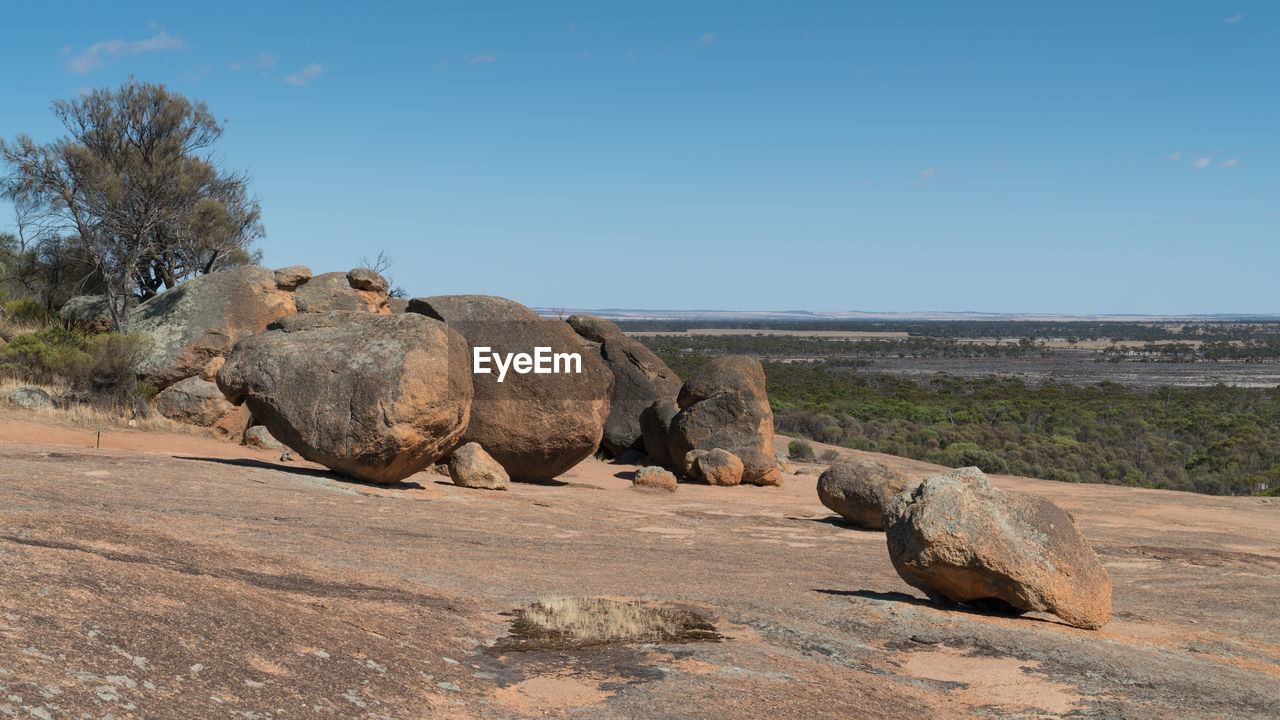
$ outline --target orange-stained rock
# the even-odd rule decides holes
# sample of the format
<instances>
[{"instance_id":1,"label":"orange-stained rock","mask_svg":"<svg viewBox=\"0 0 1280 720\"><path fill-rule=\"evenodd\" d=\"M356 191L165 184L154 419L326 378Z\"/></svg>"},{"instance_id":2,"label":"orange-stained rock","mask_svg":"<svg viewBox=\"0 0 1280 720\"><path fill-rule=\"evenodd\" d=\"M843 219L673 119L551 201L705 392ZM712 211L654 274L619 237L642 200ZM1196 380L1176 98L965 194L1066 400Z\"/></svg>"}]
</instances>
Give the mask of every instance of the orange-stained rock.
<instances>
[{"instance_id":1,"label":"orange-stained rock","mask_svg":"<svg viewBox=\"0 0 1280 720\"><path fill-rule=\"evenodd\" d=\"M536 374L510 371L500 383L498 371L474 375L475 398L465 441L479 443L516 481L540 481L558 476L592 454L600 445L614 383L613 376L598 357L583 349L572 329L565 322L544 319L525 306L501 297L479 295L452 295L410 299L409 312L439 319L463 335L473 347L487 347L495 354L533 353L537 347L548 347L552 353L579 353L581 372Z\"/></svg>"},{"instance_id":2,"label":"orange-stained rock","mask_svg":"<svg viewBox=\"0 0 1280 720\"><path fill-rule=\"evenodd\" d=\"M278 440L307 459L344 474L375 483L392 483L418 472L447 454L456 445L468 423L473 393L466 339L440 322L414 314L386 315L356 312L295 315L239 343L218 375L218 386L235 402L245 402L253 415Z\"/></svg>"},{"instance_id":3,"label":"orange-stained rock","mask_svg":"<svg viewBox=\"0 0 1280 720\"><path fill-rule=\"evenodd\" d=\"M882 518L885 508L891 500L909 486L919 482L900 470L878 461L862 458L856 458L836 463L821 474L817 484L817 493L822 504L853 524L867 529L880 530L884 527Z\"/></svg>"},{"instance_id":4,"label":"orange-stained rock","mask_svg":"<svg viewBox=\"0 0 1280 720\"><path fill-rule=\"evenodd\" d=\"M235 443L239 443L243 441L246 432L252 421L252 413L245 405L233 406L234 408L211 426L211 432L217 437Z\"/></svg>"},{"instance_id":5,"label":"orange-stained rock","mask_svg":"<svg viewBox=\"0 0 1280 720\"><path fill-rule=\"evenodd\" d=\"M381 275L367 268L356 268L346 272L332 272L314 276L296 289L297 311L303 313L318 313L338 311L362 311L380 314L391 314L388 304L388 282Z\"/></svg>"},{"instance_id":6,"label":"orange-stained rock","mask_svg":"<svg viewBox=\"0 0 1280 720\"><path fill-rule=\"evenodd\" d=\"M132 310L129 317L129 330L144 332L151 337L152 347L139 366L139 374L157 387L165 388L181 379L198 375L212 358L227 355L236 341L265 329L271 322L296 313L293 291L278 286L274 271L255 266L246 266L190 279L146 301Z\"/></svg>"},{"instance_id":7,"label":"orange-stained rock","mask_svg":"<svg viewBox=\"0 0 1280 720\"><path fill-rule=\"evenodd\" d=\"M1079 533L1070 517L1054 504L1038 496L1004 492L991 486L978 468L965 468L929 478L894 498L883 513L890 559L905 582L926 592L935 601L1011 607L1023 611L1051 612L1075 627L1098 629L1110 621L1112 583L1096 554Z\"/></svg>"}]
</instances>

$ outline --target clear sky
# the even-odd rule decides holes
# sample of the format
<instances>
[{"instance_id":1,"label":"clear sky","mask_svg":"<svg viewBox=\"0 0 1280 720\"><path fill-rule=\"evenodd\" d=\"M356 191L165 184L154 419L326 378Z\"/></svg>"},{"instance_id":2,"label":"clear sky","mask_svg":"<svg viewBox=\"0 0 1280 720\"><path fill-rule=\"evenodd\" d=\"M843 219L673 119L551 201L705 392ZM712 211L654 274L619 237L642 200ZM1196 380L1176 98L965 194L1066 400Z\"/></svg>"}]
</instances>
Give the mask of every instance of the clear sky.
<instances>
[{"instance_id":1,"label":"clear sky","mask_svg":"<svg viewBox=\"0 0 1280 720\"><path fill-rule=\"evenodd\" d=\"M416 3L126 3L8 4L0 24L0 136L58 137L49 102L137 76L205 101L228 125L217 150L230 167L250 169L265 214L265 264L345 270L381 249L395 257L394 279L414 296L471 292L503 295L538 307L1111 313L1280 313L1280 3L1267 1L985 2L734 2Z\"/></svg>"}]
</instances>

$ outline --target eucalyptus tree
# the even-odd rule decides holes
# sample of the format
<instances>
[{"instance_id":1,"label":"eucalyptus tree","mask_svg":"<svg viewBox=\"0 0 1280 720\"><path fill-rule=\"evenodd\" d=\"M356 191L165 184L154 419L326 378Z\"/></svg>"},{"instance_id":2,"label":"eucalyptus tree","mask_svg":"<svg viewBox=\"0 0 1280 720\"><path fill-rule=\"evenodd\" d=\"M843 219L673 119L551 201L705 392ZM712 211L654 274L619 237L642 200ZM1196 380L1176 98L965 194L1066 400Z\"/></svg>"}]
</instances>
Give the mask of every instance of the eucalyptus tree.
<instances>
[{"instance_id":1,"label":"eucalyptus tree","mask_svg":"<svg viewBox=\"0 0 1280 720\"><path fill-rule=\"evenodd\" d=\"M38 209L40 223L55 235L66 235L89 262L110 308L116 330L127 333L128 312L135 303L189 278L254 260L252 245L264 235L258 200L249 194L247 174L226 171L210 151L224 129L203 102L192 101L160 85L131 80L116 89L100 89L71 100L56 100L51 108L68 135L44 145L25 135L0 143L0 158L7 164L6 191L12 197L22 197Z\"/></svg>"}]
</instances>

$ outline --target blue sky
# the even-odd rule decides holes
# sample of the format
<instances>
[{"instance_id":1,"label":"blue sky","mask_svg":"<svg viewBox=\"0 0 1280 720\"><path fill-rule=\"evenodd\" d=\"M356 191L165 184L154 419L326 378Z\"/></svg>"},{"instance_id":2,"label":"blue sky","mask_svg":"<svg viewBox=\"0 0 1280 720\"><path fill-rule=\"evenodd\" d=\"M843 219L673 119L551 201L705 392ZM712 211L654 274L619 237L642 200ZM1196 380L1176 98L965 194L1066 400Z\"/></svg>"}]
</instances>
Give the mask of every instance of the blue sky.
<instances>
[{"instance_id":1,"label":"blue sky","mask_svg":"<svg viewBox=\"0 0 1280 720\"><path fill-rule=\"evenodd\" d=\"M0 52L0 136L58 137L49 102L136 76L204 101L228 124L217 151L230 167L249 169L264 209L266 265L309 264L316 272L353 267L361 256L385 250L396 259L393 278L413 295L474 292L503 295L538 307L1111 313L1280 313L1280 2L1009 2L304 3L266 8L260 3L64 3L46 10L30 2L6 8Z\"/></svg>"}]
</instances>

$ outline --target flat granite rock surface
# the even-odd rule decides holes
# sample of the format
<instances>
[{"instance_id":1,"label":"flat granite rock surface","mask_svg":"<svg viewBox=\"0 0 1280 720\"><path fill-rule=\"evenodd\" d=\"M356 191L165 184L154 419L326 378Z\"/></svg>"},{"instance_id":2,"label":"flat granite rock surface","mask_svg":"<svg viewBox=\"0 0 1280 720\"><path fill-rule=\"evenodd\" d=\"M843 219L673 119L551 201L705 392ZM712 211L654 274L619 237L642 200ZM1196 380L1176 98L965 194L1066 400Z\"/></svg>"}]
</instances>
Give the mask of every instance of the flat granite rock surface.
<instances>
[{"instance_id":1,"label":"flat granite rock surface","mask_svg":"<svg viewBox=\"0 0 1280 720\"><path fill-rule=\"evenodd\" d=\"M1114 620L1099 631L1078 630L1038 612L1019 618L935 606L897 577L889 561L883 533L852 528L818 503L815 474L786 474L783 488L684 484L673 494L631 489L634 467L589 459L552 482L513 483L506 494L461 488L428 471L387 488L346 481L308 463L278 461L279 452L246 448L195 435L106 430L98 450L88 430L0 408L0 716L51 718L526 718L929 718L1274 718L1280 700L1280 502L991 476L1001 490L1040 493L1072 514L1114 581ZM694 611L713 624L722 641L512 649L506 638L514 609L552 595L638 598ZM922 477L939 468L902 459L874 456Z\"/></svg>"}]
</instances>

